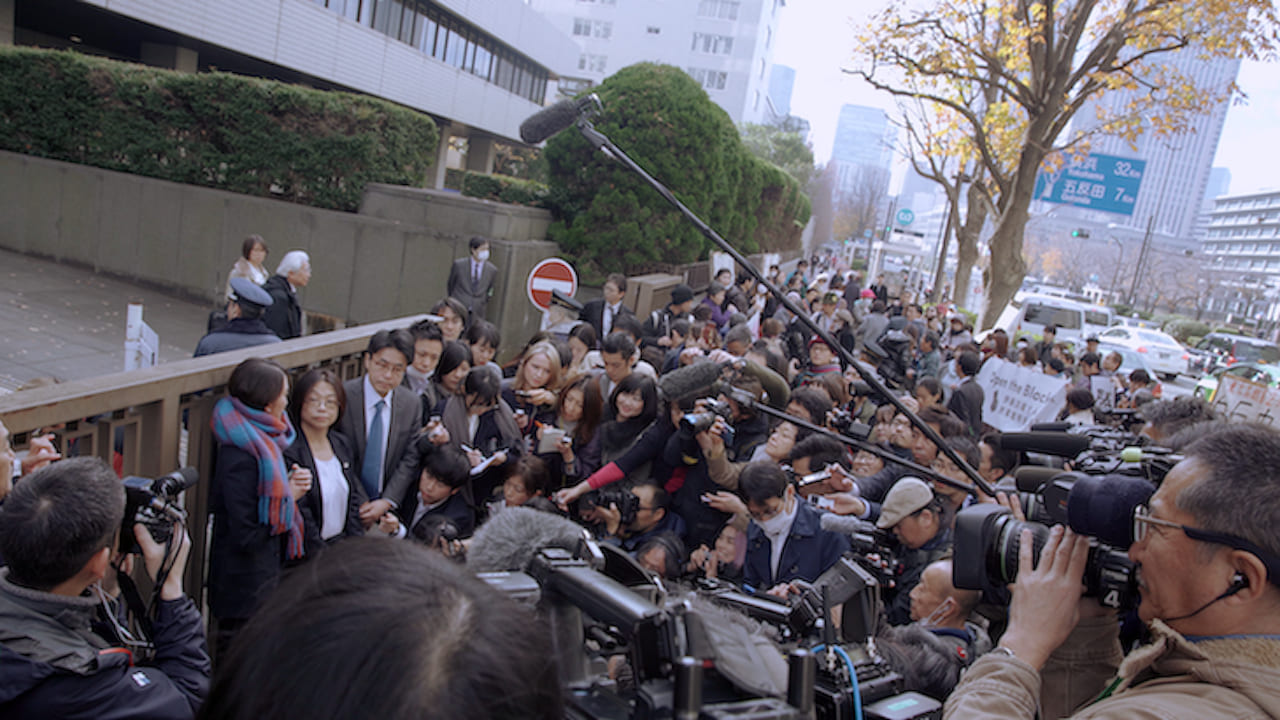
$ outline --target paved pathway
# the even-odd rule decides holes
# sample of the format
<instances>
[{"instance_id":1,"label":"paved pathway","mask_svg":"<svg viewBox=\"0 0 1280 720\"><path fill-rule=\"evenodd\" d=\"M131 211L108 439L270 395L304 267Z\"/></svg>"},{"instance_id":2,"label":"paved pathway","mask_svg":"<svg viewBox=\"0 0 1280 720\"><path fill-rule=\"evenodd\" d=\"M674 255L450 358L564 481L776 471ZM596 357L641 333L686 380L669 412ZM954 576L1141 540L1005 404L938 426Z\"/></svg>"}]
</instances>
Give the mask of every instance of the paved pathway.
<instances>
[{"instance_id":1,"label":"paved pathway","mask_svg":"<svg viewBox=\"0 0 1280 720\"><path fill-rule=\"evenodd\" d=\"M160 362L189 358L203 333L211 306L194 303L155 289L142 287L86 269L0 250L0 393L9 392L34 379L52 377L67 381L124 371L124 345L127 304L140 301L144 306L144 319L160 337Z\"/></svg>"}]
</instances>

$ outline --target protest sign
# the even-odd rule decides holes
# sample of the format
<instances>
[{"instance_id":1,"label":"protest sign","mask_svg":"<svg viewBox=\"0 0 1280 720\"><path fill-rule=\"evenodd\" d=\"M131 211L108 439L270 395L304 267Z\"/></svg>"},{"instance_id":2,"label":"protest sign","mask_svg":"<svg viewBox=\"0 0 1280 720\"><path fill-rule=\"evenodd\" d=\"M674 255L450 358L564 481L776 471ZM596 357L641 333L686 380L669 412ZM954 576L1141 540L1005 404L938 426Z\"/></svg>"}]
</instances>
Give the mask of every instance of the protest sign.
<instances>
[{"instance_id":1,"label":"protest sign","mask_svg":"<svg viewBox=\"0 0 1280 720\"><path fill-rule=\"evenodd\" d=\"M1280 389L1274 388L1227 373L1222 373L1219 377L1219 384L1213 397L1212 406L1219 416L1230 422L1256 422L1271 426L1280 416Z\"/></svg>"},{"instance_id":2,"label":"protest sign","mask_svg":"<svg viewBox=\"0 0 1280 720\"><path fill-rule=\"evenodd\" d=\"M1066 378L1052 376L1002 360L991 358L982 367L977 377L977 382L984 390L983 421L1002 432L1025 431L1031 424L1052 421L1063 406L1068 383Z\"/></svg>"}]
</instances>

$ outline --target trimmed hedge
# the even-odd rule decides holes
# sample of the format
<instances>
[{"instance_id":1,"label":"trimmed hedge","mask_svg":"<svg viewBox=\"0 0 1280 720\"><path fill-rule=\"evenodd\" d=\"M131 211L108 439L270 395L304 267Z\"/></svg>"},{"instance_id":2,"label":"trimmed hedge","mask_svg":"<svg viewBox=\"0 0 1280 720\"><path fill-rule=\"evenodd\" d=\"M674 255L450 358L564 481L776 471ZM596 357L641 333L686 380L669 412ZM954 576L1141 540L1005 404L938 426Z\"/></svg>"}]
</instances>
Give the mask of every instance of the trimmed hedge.
<instances>
[{"instance_id":1,"label":"trimmed hedge","mask_svg":"<svg viewBox=\"0 0 1280 720\"><path fill-rule=\"evenodd\" d=\"M749 153L727 113L711 101L704 90L680 68L644 63L624 68L594 88L606 109L595 125L742 253L795 249L810 214L810 204L796 180L781 169ZM552 182L546 204L556 217L549 234L576 263L587 282L609 272L644 271L658 265L677 265L705 258L712 244L641 179L593 149L575 132L564 132L548 141L545 152Z\"/></svg>"},{"instance_id":2,"label":"trimmed hedge","mask_svg":"<svg viewBox=\"0 0 1280 720\"><path fill-rule=\"evenodd\" d=\"M434 158L438 132L429 116L382 100L354 94L315 90L272 81L219 73L185 74L66 52L9 47L0 51L0 149L170 180L340 210L356 211L367 182L420 186Z\"/></svg>"},{"instance_id":3,"label":"trimmed hedge","mask_svg":"<svg viewBox=\"0 0 1280 720\"><path fill-rule=\"evenodd\" d=\"M547 186L533 181L520 179L508 176L464 171L462 175L461 192L466 196L512 204L540 207L544 207L548 191Z\"/></svg>"}]
</instances>

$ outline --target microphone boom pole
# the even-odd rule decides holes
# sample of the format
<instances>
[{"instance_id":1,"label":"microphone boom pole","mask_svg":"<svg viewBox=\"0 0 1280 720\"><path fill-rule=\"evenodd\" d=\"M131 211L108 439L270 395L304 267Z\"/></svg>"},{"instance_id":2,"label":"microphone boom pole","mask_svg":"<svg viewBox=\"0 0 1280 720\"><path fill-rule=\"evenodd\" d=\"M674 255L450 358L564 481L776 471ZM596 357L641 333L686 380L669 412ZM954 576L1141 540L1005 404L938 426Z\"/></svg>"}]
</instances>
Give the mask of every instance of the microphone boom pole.
<instances>
[{"instance_id":1,"label":"microphone boom pole","mask_svg":"<svg viewBox=\"0 0 1280 720\"><path fill-rule=\"evenodd\" d=\"M660 195L683 214L700 232L760 283L766 286L771 294L804 325L821 339L848 364L861 369L861 365L830 333L822 329L759 271L741 254L684 204L662 183L646 171L593 125L591 120L600 110L599 101L580 104L580 114L574 126L590 145L615 159L644 180ZM973 481L974 488L967 488L972 493L977 489L994 497L994 489L962 457L946 444L937 432L925 423L898 398L872 373L860 372L864 380L878 394L886 399L927 437Z\"/></svg>"}]
</instances>

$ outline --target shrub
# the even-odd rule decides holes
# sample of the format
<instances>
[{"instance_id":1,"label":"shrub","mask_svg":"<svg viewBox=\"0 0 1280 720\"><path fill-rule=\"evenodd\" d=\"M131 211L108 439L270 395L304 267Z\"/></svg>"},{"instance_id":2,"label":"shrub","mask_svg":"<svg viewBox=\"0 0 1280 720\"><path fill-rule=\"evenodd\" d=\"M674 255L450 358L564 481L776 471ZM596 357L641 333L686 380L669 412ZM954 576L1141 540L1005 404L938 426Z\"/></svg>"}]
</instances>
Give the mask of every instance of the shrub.
<instances>
[{"instance_id":1,"label":"shrub","mask_svg":"<svg viewBox=\"0 0 1280 720\"><path fill-rule=\"evenodd\" d=\"M595 125L648 172L665 184L687 206L743 254L794 248L811 208L797 181L779 168L748 153L730 119L687 74L678 68L644 63L623 68L595 89L606 109ZM565 132L548 141L545 152L552 184L546 203L556 217L549 234L576 263L586 282L612 271L628 272L663 265L678 265L704 258L712 243L640 178L595 150L576 132Z\"/></svg>"},{"instance_id":2,"label":"shrub","mask_svg":"<svg viewBox=\"0 0 1280 720\"><path fill-rule=\"evenodd\" d=\"M467 196L513 204L542 207L548 192L545 185L532 181L507 176L484 174L467 171L462 174L462 193Z\"/></svg>"},{"instance_id":3,"label":"shrub","mask_svg":"<svg viewBox=\"0 0 1280 720\"><path fill-rule=\"evenodd\" d=\"M184 74L61 51L9 48L0 50L0 149L170 180L340 210L356 210L367 182L420 185L434 159L437 131L429 116L376 98L310 89L278 82L220 73Z\"/></svg>"}]
</instances>

